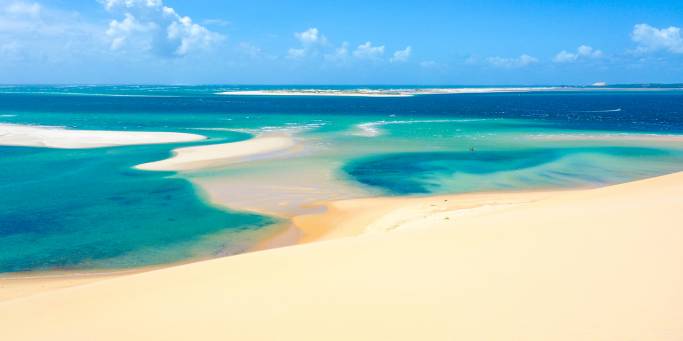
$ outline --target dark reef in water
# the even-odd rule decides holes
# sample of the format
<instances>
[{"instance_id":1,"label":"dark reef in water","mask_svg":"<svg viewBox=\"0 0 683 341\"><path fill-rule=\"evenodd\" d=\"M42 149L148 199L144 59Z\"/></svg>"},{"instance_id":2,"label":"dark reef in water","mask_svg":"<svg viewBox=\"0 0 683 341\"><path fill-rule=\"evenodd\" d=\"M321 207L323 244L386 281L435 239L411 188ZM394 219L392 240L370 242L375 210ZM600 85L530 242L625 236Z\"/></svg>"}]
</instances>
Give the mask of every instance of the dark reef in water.
<instances>
[{"instance_id":1,"label":"dark reef in water","mask_svg":"<svg viewBox=\"0 0 683 341\"><path fill-rule=\"evenodd\" d=\"M601 147L597 148L574 148L501 151L430 152L418 152L377 155L354 160L343 167L343 171L353 179L365 185L372 186L391 194L422 194L431 193L439 190L444 179L463 173L471 175L481 175L522 170L547 164L568 156L590 153L634 158L663 156L668 155L669 151L649 148L621 147ZM580 169L568 171L563 174L555 170L554 174L569 177L575 177L588 182L602 182L589 174L582 174ZM501 188L514 189L516 184L497 183L489 189Z\"/></svg>"}]
</instances>

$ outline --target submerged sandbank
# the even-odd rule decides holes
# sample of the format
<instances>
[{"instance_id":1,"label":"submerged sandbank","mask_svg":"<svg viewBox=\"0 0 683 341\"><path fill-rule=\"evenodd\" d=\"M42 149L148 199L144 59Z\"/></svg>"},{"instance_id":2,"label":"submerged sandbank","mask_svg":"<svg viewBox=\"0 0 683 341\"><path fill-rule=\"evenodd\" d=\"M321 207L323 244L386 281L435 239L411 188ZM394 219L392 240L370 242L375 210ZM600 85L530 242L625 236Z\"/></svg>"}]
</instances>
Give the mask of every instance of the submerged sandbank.
<instances>
[{"instance_id":1,"label":"submerged sandbank","mask_svg":"<svg viewBox=\"0 0 683 341\"><path fill-rule=\"evenodd\" d=\"M173 156L167 159L143 164L135 166L136 169L155 171L184 171L201 169L222 166L242 161L266 156L275 153L284 151L294 146L295 142L293 138L287 135L282 134L280 135L264 135L245 141L208 145L178 148L173 150Z\"/></svg>"},{"instance_id":2,"label":"submerged sandbank","mask_svg":"<svg viewBox=\"0 0 683 341\"><path fill-rule=\"evenodd\" d=\"M632 141L645 142L683 142L683 135L665 134L632 133L631 133L558 133L554 134L532 134L528 136L530 139L539 140L562 141L615 141L628 142Z\"/></svg>"},{"instance_id":3,"label":"submerged sandbank","mask_svg":"<svg viewBox=\"0 0 683 341\"><path fill-rule=\"evenodd\" d=\"M343 201L332 206L337 211L325 213L309 228L332 229L362 215L351 228L363 233L359 236L222 258L91 283L0 303L1 338L28 340L59 339L84 340L233 338L243 340L297 339L308 340L390 339L395 340L433 339L496 340L677 340L682 338L683 274L683 229L679 226L683 216L683 172L599 189L512 194L500 193L414 198L384 198Z\"/></svg>"},{"instance_id":4,"label":"submerged sandbank","mask_svg":"<svg viewBox=\"0 0 683 341\"><path fill-rule=\"evenodd\" d=\"M73 149L106 147L132 145L189 142L202 140L207 138L201 135L185 133L167 132L110 131L98 130L82 130L68 129L60 127L38 126L14 124L0 124L0 145L9 146L42 147L50 148Z\"/></svg>"}]
</instances>

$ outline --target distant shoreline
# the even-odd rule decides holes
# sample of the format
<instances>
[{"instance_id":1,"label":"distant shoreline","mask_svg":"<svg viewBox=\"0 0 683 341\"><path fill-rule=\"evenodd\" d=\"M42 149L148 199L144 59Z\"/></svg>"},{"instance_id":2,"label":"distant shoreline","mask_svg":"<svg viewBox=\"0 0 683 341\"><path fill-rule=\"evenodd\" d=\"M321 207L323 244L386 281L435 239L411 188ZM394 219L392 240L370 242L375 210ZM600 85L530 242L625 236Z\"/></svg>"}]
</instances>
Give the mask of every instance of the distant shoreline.
<instances>
[{"instance_id":1,"label":"distant shoreline","mask_svg":"<svg viewBox=\"0 0 683 341\"><path fill-rule=\"evenodd\" d=\"M573 87L554 86L550 87L486 87L438 88L369 88L342 89L310 88L280 89L267 89L223 91L214 94L218 95L241 96L319 96L342 97L410 97L422 95L442 95L465 94L510 93L543 92L600 91L642 91L646 92L657 91L668 91L683 90L682 88L677 88L643 87L639 88L631 87Z\"/></svg>"}]
</instances>

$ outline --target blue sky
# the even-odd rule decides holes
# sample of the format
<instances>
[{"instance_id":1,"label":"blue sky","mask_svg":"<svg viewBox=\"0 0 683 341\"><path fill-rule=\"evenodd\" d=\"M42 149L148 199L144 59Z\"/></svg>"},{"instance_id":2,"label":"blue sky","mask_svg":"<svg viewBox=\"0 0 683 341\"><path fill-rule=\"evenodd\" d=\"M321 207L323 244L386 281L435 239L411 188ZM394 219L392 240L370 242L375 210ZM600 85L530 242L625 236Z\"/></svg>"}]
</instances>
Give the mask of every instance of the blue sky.
<instances>
[{"instance_id":1,"label":"blue sky","mask_svg":"<svg viewBox=\"0 0 683 341\"><path fill-rule=\"evenodd\" d=\"M288 84L572 84L643 82L683 82L683 1L481 1L328 1L88 0L0 0L0 83L47 83Z\"/></svg>"}]
</instances>

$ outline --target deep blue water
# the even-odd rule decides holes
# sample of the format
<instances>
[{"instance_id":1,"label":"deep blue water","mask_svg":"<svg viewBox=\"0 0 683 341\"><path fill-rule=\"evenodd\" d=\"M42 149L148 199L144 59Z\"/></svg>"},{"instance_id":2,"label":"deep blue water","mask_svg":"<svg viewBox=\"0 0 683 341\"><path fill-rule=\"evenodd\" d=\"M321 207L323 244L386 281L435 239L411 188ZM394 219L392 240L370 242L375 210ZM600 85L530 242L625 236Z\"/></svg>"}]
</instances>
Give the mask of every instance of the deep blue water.
<instances>
[{"instance_id":1,"label":"deep blue water","mask_svg":"<svg viewBox=\"0 0 683 341\"><path fill-rule=\"evenodd\" d=\"M572 129L599 129L648 132L683 132L683 91L639 92L554 92L475 94L420 96L401 98L333 97L223 96L213 95L214 88L202 89L204 93L194 89L191 95L172 97L131 97L63 95L47 95L0 93L0 110L7 113L19 112L40 114L41 123L48 124L50 119L41 114L46 112L68 114L89 113L84 117L72 117L73 123L83 127L104 127L123 123L134 122L138 128L160 128L158 120L145 121L131 120L125 116L141 113L152 115L159 114L164 116L162 126L173 126L175 115L197 114L196 120L183 121L196 127L205 126L202 116L245 114L270 115L294 114L309 115L395 115L401 117L468 117L522 119L531 119ZM65 121L60 117L55 117L54 123ZM19 121L25 121L28 117L14 118ZM3 121L13 121L9 118Z\"/></svg>"}]
</instances>

